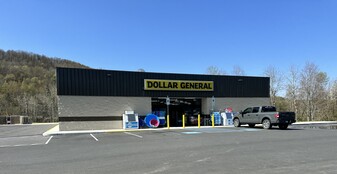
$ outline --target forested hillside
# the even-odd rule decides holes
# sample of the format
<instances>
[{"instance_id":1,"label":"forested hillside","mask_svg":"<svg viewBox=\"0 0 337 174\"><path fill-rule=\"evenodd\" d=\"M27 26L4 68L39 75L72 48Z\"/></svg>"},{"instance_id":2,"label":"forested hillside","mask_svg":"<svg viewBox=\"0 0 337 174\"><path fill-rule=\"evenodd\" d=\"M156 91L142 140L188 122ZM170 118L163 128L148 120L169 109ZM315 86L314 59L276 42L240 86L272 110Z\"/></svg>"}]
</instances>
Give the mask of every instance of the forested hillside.
<instances>
[{"instance_id":1,"label":"forested hillside","mask_svg":"<svg viewBox=\"0 0 337 174\"><path fill-rule=\"evenodd\" d=\"M41 55L20 51L4 51L0 49L0 115L28 115L33 122L42 122L57 121L57 108L56 85L56 67L88 68L88 67L78 63L63 59L57 58L52 58Z\"/></svg>"}]
</instances>

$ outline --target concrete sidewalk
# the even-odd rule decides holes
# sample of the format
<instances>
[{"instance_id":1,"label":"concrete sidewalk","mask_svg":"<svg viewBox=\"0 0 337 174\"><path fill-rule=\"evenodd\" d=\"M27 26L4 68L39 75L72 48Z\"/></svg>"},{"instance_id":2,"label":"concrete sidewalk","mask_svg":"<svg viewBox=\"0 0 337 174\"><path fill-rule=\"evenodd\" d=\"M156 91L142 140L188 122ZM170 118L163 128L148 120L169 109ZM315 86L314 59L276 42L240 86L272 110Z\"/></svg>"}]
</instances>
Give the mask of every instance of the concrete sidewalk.
<instances>
[{"instance_id":1,"label":"concrete sidewalk","mask_svg":"<svg viewBox=\"0 0 337 174\"><path fill-rule=\"evenodd\" d=\"M182 127L171 127L168 129L167 127L161 128L151 128L133 129L116 129L98 130L87 130L69 131L60 131L59 129L59 125L56 125L56 126L49 130L43 133L43 136L61 135L70 134L78 134L103 133L122 132L130 132L149 131L150 131L171 130L177 130L190 129L194 129L199 128L196 126L189 126L184 128ZM226 127L228 128L235 127L232 125L228 126L216 126L213 128L222 128ZM212 126L201 126L200 129L205 128L212 128Z\"/></svg>"},{"instance_id":2,"label":"concrete sidewalk","mask_svg":"<svg viewBox=\"0 0 337 174\"><path fill-rule=\"evenodd\" d=\"M43 136L61 135L70 134L79 134L102 133L121 132L126 132L153 131L168 130L170 129L175 130L190 129L194 129L199 128L196 126L189 126L184 128L182 127L170 127L169 129L165 127L163 128L153 128L133 129L117 129L97 130L88 130L68 131L61 131L59 130L59 126L57 123L56 126L49 130L43 133ZM337 121L317 121L313 122L299 122L292 124L295 125L306 125L325 124L337 124ZM216 126L213 128L234 128L233 124L229 126ZM200 129L205 128L212 128L212 126L201 126Z\"/></svg>"}]
</instances>

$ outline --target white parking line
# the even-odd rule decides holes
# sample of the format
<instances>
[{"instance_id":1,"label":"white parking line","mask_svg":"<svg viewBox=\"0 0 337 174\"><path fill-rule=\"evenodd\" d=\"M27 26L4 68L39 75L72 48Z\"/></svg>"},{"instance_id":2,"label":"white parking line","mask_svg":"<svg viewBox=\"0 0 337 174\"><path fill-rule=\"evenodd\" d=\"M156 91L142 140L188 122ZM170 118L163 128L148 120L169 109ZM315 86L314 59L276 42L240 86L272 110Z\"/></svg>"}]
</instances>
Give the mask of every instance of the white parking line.
<instances>
[{"instance_id":1,"label":"white parking line","mask_svg":"<svg viewBox=\"0 0 337 174\"><path fill-rule=\"evenodd\" d=\"M126 134L134 136L140 138L144 138L142 136L128 132L123 132Z\"/></svg>"},{"instance_id":2,"label":"white parking line","mask_svg":"<svg viewBox=\"0 0 337 174\"><path fill-rule=\"evenodd\" d=\"M47 141L45 144L48 144L53 137L52 135Z\"/></svg>"},{"instance_id":3,"label":"white parking line","mask_svg":"<svg viewBox=\"0 0 337 174\"><path fill-rule=\"evenodd\" d=\"M201 134L203 132L181 132L181 133L190 135L195 134Z\"/></svg>"},{"instance_id":4,"label":"white parking line","mask_svg":"<svg viewBox=\"0 0 337 174\"><path fill-rule=\"evenodd\" d=\"M28 146L30 145L27 144L20 144L16 145L12 145L15 147Z\"/></svg>"},{"instance_id":5,"label":"white parking line","mask_svg":"<svg viewBox=\"0 0 337 174\"><path fill-rule=\"evenodd\" d=\"M196 161L194 161L198 163L203 162L209 161L211 158L212 157L206 157L208 158L204 158Z\"/></svg>"},{"instance_id":6,"label":"white parking line","mask_svg":"<svg viewBox=\"0 0 337 174\"><path fill-rule=\"evenodd\" d=\"M34 144L25 144L11 145L6 145L0 146L0 148L11 147L16 147L31 146L43 145L45 145L41 143L38 143Z\"/></svg>"},{"instance_id":7,"label":"white parking line","mask_svg":"<svg viewBox=\"0 0 337 174\"><path fill-rule=\"evenodd\" d=\"M90 134L92 138L93 137L96 141L100 141L92 134Z\"/></svg>"},{"instance_id":8,"label":"white parking line","mask_svg":"<svg viewBox=\"0 0 337 174\"><path fill-rule=\"evenodd\" d=\"M36 135L32 136L26 136L12 137L1 137L0 139L1 141L5 140L18 139L33 138L37 137L41 137L41 135Z\"/></svg>"}]
</instances>

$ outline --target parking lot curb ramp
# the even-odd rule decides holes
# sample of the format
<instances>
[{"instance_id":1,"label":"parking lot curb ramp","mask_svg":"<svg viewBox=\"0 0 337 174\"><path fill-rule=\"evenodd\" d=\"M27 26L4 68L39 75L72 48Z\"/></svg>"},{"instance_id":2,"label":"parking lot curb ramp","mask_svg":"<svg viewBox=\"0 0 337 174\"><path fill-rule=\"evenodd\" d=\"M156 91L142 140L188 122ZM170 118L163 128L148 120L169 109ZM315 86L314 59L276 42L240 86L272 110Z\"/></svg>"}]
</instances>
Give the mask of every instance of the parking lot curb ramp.
<instances>
[{"instance_id":1,"label":"parking lot curb ramp","mask_svg":"<svg viewBox=\"0 0 337 174\"><path fill-rule=\"evenodd\" d=\"M59 132L59 124L57 124L57 125L43 133L42 135L44 136L48 136L51 135L56 132Z\"/></svg>"}]
</instances>

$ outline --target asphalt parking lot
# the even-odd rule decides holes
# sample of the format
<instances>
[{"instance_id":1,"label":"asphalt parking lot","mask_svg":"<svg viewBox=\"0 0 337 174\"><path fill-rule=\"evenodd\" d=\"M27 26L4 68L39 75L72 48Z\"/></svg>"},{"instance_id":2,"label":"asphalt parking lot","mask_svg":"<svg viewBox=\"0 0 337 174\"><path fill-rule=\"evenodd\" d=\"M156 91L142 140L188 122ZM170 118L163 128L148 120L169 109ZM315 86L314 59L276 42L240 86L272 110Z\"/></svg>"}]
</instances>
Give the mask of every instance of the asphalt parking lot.
<instances>
[{"instance_id":1,"label":"asphalt parking lot","mask_svg":"<svg viewBox=\"0 0 337 174\"><path fill-rule=\"evenodd\" d=\"M51 127L34 127L21 127L21 131L15 131L13 127L8 129L0 127L1 132L7 131L7 134L0 133L0 173L26 173L30 174L43 173L128 173L132 174L181 173L214 173L218 174L229 173L260 173L264 174L277 173L337 173L337 131L330 129L313 129L294 126L287 130L254 128L243 127L239 128L195 128L130 132L123 132L92 134L75 134L44 137L40 135ZM11 138L11 144L5 144L7 140ZM34 132L42 132L41 134L31 133L30 129Z\"/></svg>"},{"instance_id":2,"label":"asphalt parking lot","mask_svg":"<svg viewBox=\"0 0 337 174\"><path fill-rule=\"evenodd\" d=\"M45 144L45 143L48 139L48 137L46 137L42 136L43 133L49 129L50 129L56 125L54 124L45 124L41 125L0 125L0 148L5 147L31 146Z\"/></svg>"}]
</instances>

